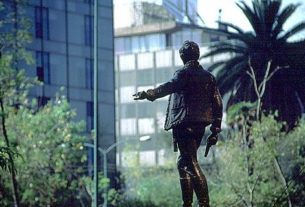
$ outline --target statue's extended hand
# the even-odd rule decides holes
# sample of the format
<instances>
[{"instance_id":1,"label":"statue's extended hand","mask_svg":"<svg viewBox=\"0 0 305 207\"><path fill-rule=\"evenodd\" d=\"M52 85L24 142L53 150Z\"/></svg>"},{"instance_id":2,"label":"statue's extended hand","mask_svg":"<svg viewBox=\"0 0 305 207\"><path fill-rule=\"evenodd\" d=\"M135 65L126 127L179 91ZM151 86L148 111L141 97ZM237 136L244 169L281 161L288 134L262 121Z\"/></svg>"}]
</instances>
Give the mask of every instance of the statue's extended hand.
<instances>
[{"instance_id":1,"label":"statue's extended hand","mask_svg":"<svg viewBox=\"0 0 305 207\"><path fill-rule=\"evenodd\" d=\"M147 98L148 96L146 92L144 91L140 91L142 92L137 92L137 93L132 96L134 96L134 100L142 100Z\"/></svg>"}]
</instances>

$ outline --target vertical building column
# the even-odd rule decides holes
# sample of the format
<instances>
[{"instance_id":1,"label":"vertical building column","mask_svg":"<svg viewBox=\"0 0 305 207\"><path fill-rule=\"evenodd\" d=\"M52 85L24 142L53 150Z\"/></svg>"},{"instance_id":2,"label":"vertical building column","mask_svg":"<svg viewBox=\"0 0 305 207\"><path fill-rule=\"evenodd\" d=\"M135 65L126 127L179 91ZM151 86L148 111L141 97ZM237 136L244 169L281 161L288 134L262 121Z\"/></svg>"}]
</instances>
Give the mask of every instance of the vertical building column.
<instances>
[{"instance_id":1,"label":"vertical building column","mask_svg":"<svg viewBox=\"0 0 305 207\"><path fill-rule=\"evenodd\" d=\"M154 136L153 143L155 151L155 164L158 165L159 163L159 148L157 140L158 138L158 132L157 113L157 108L156 104L157 104L158 103L153 104L154 110L154 117L153 115L154 121ZM153 79L154 87L157 87L157 83L156 72L157 74L156 68L157 70L156 63L156 53L154 50L153 55Z\"/></svg>"},{"instance_id":2,"label":"vertical building column","mask_svg":"<svg viewBox=\"0 0 305 207\"><path fill-rule=\"evenodd\" d=\"M66 58L66 96L68 101L70 101L69 89L70 85L69 76L69 64L70 66L69 59L69 35L68 22L69 24L68 15L68 0L65 0L65 40Z\"/></svg>"},{"instance_id":3,"label":"vertical building column","mask_svg":"<svg viewBox=\"0 0 305 207\"><path fill-rule=\"evenodd\" d=\"M116 141L120 141L122 140L121 133L121 109L120 111L121 101L120 103L121 92L120 87L121 89L120 72L120 57L119 55L115 56L117 57L115 63L114 67L118 70L115 71L116 74L115 75L117 78L116 86L117 90L117 95L115 103L117 108L117 112L116 110L117 116L116 114L117 121L117 125L118 129L116 133L117 133L118 140ZM117 151L119 159L119 167L122 167L122 151L123 147L119 145L117 148L118 149Z\"/></svg>"}]
</instances>

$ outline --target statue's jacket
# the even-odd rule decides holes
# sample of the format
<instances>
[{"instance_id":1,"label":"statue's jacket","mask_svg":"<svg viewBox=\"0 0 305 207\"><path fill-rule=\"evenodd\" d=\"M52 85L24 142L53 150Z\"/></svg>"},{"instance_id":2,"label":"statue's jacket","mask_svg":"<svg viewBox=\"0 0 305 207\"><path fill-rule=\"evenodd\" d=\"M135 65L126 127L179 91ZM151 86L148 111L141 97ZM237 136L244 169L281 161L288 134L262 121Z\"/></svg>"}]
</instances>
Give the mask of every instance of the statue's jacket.
<instances>
[{"instance_id":1,"label":"statue's jacket","mask_svg":"<svg viewBox=\"0 0 305 207\"><path fill-rule=\"evenodd\" d=\"M153 101L156 99L170 94L168 104L164 129L168 130L182 123L188 124L189 123L204 123L205 125L212 124L211 130L214 131L220 130L222 117L222 100L213 75L207 71L196 61L193 60L186 63L183 68L176 71L172 79L156 88L148 91L149 100Z\"/></svg>"}]
</instances>

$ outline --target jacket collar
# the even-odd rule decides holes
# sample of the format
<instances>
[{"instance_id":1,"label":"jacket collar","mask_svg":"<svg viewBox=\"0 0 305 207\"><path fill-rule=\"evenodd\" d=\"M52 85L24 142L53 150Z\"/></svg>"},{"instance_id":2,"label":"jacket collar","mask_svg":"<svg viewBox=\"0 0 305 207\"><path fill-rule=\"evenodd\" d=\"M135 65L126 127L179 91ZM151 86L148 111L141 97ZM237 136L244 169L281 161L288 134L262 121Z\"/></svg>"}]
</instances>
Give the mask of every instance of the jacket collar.
<instances>
[{"instance_id":1,"label":"jacket collar","mask_svg":"<svg viewBox=\"0 0 305 207\"><path fill-rule=\"evenodd\" d=\"M188 67L194 68L198 68L199 66L199 62L196 60L192 60L188 61L186 64L185 62L184 68L190 68Z\"/></svg>"}]
</instances>

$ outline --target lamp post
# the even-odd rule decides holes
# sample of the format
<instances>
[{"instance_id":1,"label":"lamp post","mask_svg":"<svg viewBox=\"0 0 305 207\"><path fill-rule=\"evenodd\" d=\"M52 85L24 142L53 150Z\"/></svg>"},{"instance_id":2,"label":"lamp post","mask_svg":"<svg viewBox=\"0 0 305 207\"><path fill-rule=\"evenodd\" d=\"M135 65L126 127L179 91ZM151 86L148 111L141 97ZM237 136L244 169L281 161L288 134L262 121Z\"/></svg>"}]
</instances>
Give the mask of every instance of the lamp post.
<instances>
[{"instance_id":1,"label":"lamp post","mask_svg":"<svg viewBox=\"0 0 305 207\"><path fill-rule=\"evenodd\" d=\"M94 102L93 100L94 106L94 147L93 145L94 153L94 165L93 163L94 169L94 189L93 194L94 192L93 203L93 207L98 207L98 199L97 195L98 191L98 167L97 163L98 157L98 138L99 134L98 127L98 36L97 38L98 32L98 0L94 0L94 32L93 36L94 40L93 46L94 56L93 61L94 59L94 74L93 72L94 80L94 86L93 90Z\"/></svg>"},{"instance_id":2,"label":"lamp post","mask_svg":"<svg viewBox=\"0 0 305 207\"><path fill-rule=\"evenodd\" d=\"M139 140L134 139L130 140L125 140L116 142L111 145L106 149L101 149L103 148L98 147L98 151L103 155L103 174L105 178L108 178L107 171L108 171L107 160L107 155L111 150L115 148L119 145L127 142L134 141L138 141L142 142L150 140L151 138L151 137L147 135L145 136L141 136L139 139ZM104 200L103 207L107 207L107 197L108 191L107 186L104 193ZM88 143L84 143L84 146L89 147L94 149L95 147L95 145ZM99 194L98 193L96 190L95 195ZM97 200L97 197L96 198Z\"/></svg>"}]
</instances>

